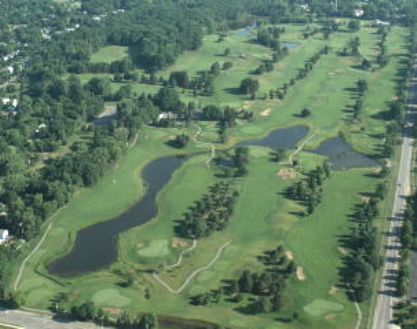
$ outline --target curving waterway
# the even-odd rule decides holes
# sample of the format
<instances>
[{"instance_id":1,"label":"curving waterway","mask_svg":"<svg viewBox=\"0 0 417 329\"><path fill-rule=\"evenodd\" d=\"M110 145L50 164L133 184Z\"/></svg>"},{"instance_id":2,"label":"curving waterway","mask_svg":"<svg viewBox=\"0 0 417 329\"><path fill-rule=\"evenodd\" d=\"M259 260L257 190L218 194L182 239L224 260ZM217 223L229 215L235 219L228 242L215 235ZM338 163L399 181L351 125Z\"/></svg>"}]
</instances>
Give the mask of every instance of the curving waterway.
<instances>
[{"instance_id":1,"label":"curving waterway","mask_svg":"<svg viewBox=\"0 0 417 329\"><path fill-rule=\"evenodd\" d=\"M117 258L117 242L119 234L132 228L147 222L157 215L156 197L158 193L169 181L173 173L185 162L185 157L167 156L151 161L143 170L141 174L147 187L146 192L142 199L135 205L119 216L113 219L95 224L78 231L75 240L72 250L67 254L51 263L48 267L49 273L63 277L70 277L98 270L108 266L115 262ZM374 160L364 154L355 152L342 138L333 138L323 142L317 149L312 152L329 157L329 161L335 170L357 167L369 167L379 164ZM263 139L242 142L234 146L260 146L270 148L274 150L283 149L294 149L297 144L308 135L308 127L299 125L287 128L277 129L273 131Z\"/></svg>"},{"instance_id":2,"label":"curving waterway","mask_svg":"<svg viewBox=\"0 0 417 329\"><path fill-rule=\"evenodd\" d=\"M138 203L116 218L89 226L77 232L76 238L72 249L69 253L51 263L48 267L50 273L56 275L64 277L69 277L101 269L110 265L117 259L117 241L119 234L152 219L157 213L157 208L155 202L157 194L167 182L171 179L173 172L181 166L185 159L184 157L172 156L166 156L152 161L142 170L142 177L147 186L145 194Z\"/></svg>"}]
</instances>

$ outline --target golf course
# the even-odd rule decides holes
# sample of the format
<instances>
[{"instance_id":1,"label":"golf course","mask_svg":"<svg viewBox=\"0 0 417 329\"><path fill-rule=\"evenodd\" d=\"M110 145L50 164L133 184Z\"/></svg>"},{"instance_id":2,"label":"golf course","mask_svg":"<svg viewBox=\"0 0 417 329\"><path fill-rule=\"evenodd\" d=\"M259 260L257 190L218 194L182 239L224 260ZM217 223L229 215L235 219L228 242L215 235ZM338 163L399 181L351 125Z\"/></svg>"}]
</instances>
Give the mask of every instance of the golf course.
<instances>
[{"instance_id":1,"label":"golf course","mask_svg":"<svg viewBox=\"0 0 417 329\"><path fill-rule=\"evenodd\" d=\"M384 184L390 189L393 173L382 176L381 171L392 166L391 162L381 156L385 133L391 121L388 114L397 90L397 77L407 53L407 28L392 26L387 30L386 47L388 62L382 66L377 61L380 50L381 34L372 21L361 21L360 29L354 30L348 26L349 20L339 19L337 29L326 36L319 31L323 23L299 24L255 25L204 36L201 48L183 53L169 68L152 73L166 82L174 72L186 71L190 78L203 77L216 61L221 68L212 78L213 90L208 94L174 85L169 89L176 90L182 102L194 102L199 114L209 105L237 110L235 124L227 126L227 135L223 140L219 137L220 123L197 115L189 122L173 119L165 126L153 123L143 125L127 149L126 153L96 185L78 190L72 200L43 224L44 234L22 246L24 250L14 264L9 281L24 297L26 306L39 309L64 308L90 301L114 318L125 311L135 314L154 313L161 316L207 321L227 328L288 329L365 328L369 320L372 297L356 304L343 280L350 246L346 242L356 224L355 216L360 205L368 202L379 185ZM277 312L255 312L250 308L269 295L271 289L260 289L259 296L242 290L239 279L246 270L265 278L265 273L279 273L280 308ZM115 81L113 74L103 73L75 74L83 84L96 77L109 79L112 93L125 86L131 89L131 98L156 94L163 86L138 79ZM280 41L285 53L269 72L255 73L260 65L271 60L276 51L256 41L259 30L280 27ZM110 63L129 57L128 47L108 46L91 55L91 63ZM314 192L314 205L292 196L297 186L309 186L311 181L320 185ZM377 204L378 213L373 224L380 234L389 210L388 201ZM248 78L257 79L259 86L255 93L243 94L240 89L241 81ZM186 221L199 211L213 224L195 228ZM269 263L264 259L276 248L280 261ZM176 138L185 135L189 140L183 147L175 147ZM358 39L358 56L345 52ZM355 102L360 98L363 103L358 117L354 112ZM358 92L358 81L366 81L366 91ZM135 75L149 77L145 71L135 68ZM244 170L232 164L243 158ZM371 68L363 69L363 58L371 63ZM286 91L283 97L274 97L278 89ZM107 101L106 106L116 106L116 101ZM240 289L231 289L238 280ZM93 138L87 131L82 138ZM212 296L204 303L201 296Z\"/></svg>"}]
</instances>

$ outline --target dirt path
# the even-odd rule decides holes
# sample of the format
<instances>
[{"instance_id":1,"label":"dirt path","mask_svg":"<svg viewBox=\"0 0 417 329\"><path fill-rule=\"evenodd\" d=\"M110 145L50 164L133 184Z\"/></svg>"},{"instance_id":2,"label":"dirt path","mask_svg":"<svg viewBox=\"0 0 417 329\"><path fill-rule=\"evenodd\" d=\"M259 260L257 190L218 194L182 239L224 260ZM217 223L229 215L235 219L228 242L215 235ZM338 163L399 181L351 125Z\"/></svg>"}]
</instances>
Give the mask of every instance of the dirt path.
<instances>
[{"instance_id":1,"label":"dirt path","mask_svg":"<svg viewBox=\"0 0 417 329\"><path fill-rule=\"evenodd\" d=\"M191 247L181 252L176 263L169 265L166 267L171 268L178 267L182 262L183 258L183 255L187 253L192 251L197 245L197 240L193 240L193 243Z\"/></svg>"},{"instance_id":2,"label":"dirt path","mask_svg":"<svg viewBox=\"0 0 417 329\"><path fill-rule=\"evenodd\" d=\"M134 139L129 146L129 148L131 148L135 146L137 142L138 138L138 133L136 133Z\"/></svg>"},{"instance_id":3,"label":"dirt path","mask_svg":"<svg viewBox=\"0 0 417 329\"><path fill-rule=\"evenodd\" d=\"M289 156L288 161L291 164L293 161L293 157L299 153L309 141L313 139L317 133L317 131L315 131L297 147L297 149Z\"/></svg>"},{"instance_id":4,"label":"dirt path","mask_svg":"<svg viewBox=\"0 0 417 329\"><path fill-rule=\"evenodd\" d=\"M206 161L206 165L209 165L211 161L215 158L215 150L216 152L215 145L212 143L203 142L199 140L198 139L198 138L202 132L202 127L194 123L192 123L193 126L197 128L197 130L195 134L193 135L192 139L195 143L200 144L204 144L209 145L209 146L211 150L210 158Z\"/></svg>"},{"instance_id":5,"label":"dirt path","mask_svg":"<svg viewBox=\"0 0 417 329\"><path fill-rule=\"evenodd\" d=\"M223 251L231 242L232 241L228 241L228 242L219 247L215 256L208 264L193 271L186 279L182 286L177 289L174 289L169 285L162 279L159 277L157 273L153 273L153 276L157 282L167 289L170 293L175 294L181 293L187 286L196 275L212 267L219 258L221 255Z\"/></svg>"},{"instance_id":6,"label":"dirt path","mask_svg":"<svg viewBox=\"0 0 417 329\"><path fill-rule=\"evenodd\" d=\"M13 290L16 291L21 280L22 275L26 264L31 257L37 252L45 240L48 234L52 227L53 223L52 221L48 226L39 242L37 244L34 248L26 257L22 262L19 268L18 274L13 285Z\"/></svg>"}]
</instances>

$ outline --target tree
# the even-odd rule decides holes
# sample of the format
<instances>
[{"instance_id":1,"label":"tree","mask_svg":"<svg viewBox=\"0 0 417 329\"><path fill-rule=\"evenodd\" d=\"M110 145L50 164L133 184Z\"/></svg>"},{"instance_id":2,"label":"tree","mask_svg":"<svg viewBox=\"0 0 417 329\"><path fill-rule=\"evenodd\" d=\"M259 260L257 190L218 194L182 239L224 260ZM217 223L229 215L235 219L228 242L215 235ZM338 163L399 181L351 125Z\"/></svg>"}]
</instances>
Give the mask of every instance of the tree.
<instances>
[{"instance_id":1,"label":"tree","mask_svg":"<svg viewBox=\"0 0 417 329\"><path fill-rule=\"evenodd\" d=\"M158 324L158 320L155 314L145 314L140 320L138 328L143 329L158 329L159 325Z\"/></svg>"},{"instance_id":2,"label":"tree","mask_svg":"<svg viewBox=\"0 0 417 329\"><path fill-rule=\"evenodd\" d=\"M190 141L190 137L188 135L182 134L181 135L177 135L174 143L176 147L180 148L184 148L189 142Z\"/></svg>"},{"instance_id":3,"label":"tree","mask_svg":"<svg viewBox=\"0 0 417 329\"><path fill-rule=\"evenodd\" d=\"M305 108L301 111L300 116L303 118L309 117L311 115L311 111L309 109Z\"/></svg>"},{"instance_id":4,"label":"tree","mask_svg":"<svg viewBox=\"0 0 417 329\"><path fill-rule=\"evenodd\" d=\"M239 288L241 292L250 293L252 292L254 284L253 281L251 273L247 270L245 270L242 274L238 281Z\"/></svg>"},{"instance_id":5,"label":"tree","mask_svg":"<svg viewBox=\"0 0 417 329\"><path fill-rule=\"evenodd\" d=\"M181 106L180 107L181 103L178 93L175 89L169 88L164 87L163 89L162 87L154 97L153 101L155 105L159 107L159 109L163 112L172 112L176 113L180 110Z\"/></svg>"},{"instance_id":6,"label":"tree","mask_svg":"<svg viewBox=\"0 0 417 329\"><path fill-rule=\"evenodd\" d=\"M360 21L358 20L350 20L348 24L348 28L353 31L356 32L360 30Z\"/></svg>"},{"instance_id":7,"label":"tree","mask_svg":"<svg viewBox=\"0 0 417 329\"><path fill-rule=\"evenodd\" d=\"M372 66L371 62L368 59L364 58L363 59L361 65L362 69L365 70L369 70Z\"/></svg>"},{"instance_id":8,"label":"tree","mask_svg":"<svg viewBox=\"0 0 417 329\"><path fill-rule=\"evenodd\" d=\"M286 156L286 151L282 149L278 149L274 154L274 159L276 162L280 162L284 160L285 160Z\"/></svg>"},{"instance_id":9,"label":"tree","mask_svg":"<svg viewBox=\"0 0 417 329\"><path fill-rule=\"evenodd\" d=\"M366 80L364 79L360 79L359 81L358 79L357 86L359 93L363 94L364 92L368 90L368 85Z\"/></svg>"},{"instance_id":10,"label":"tree","mask_svg":"<svg viewBox=\"0 0 417 329\"><path fill-rule=\"evenodd\" d=\"M255 313L268 313L271 311L272 307L270 299L264 296L261 296L252 306L252 308Z\"/></svg>"},{"instance_id":11,"label":"tree","mask_svg":"<svg viewBox=\"0 0 417 329\"><path fill-rule=\"evenodd\" d=\"M279 311L282 307L282 297L280 293L281 292L276 292L271 298L271 310L275 312Z\"/></svg>"},{"instance_id":12,"label":"tree","mask_svg":"<svg viewBox=\"0 0 417 329\"><path fill-rule=\"evenodd\" d=\"M211 74L215 76L219 75L220 71L220 64L218 62L214 62L216 63L212 64L210 71Z\"/></svg>"},{"instance_id":13,"label":"tree","mask_svg":"<svg viewBox=\"0 0 417 329\"><path fill-rule=\"evenodd\" d=\"M249 95L247 94L252 94L259 90L259 83L257 80L250 78L246 78L241 81L239 90L243 94Z\"/></svg>"},{"instance_id":14,"label":"tree","mask_svg":"<svg viewBox=\"0 0 417 329\"><path fill-rule=\"evenodd\" d=\"M231 68L232 66L233 68L233 63L231 62L226 62L224 63L223 64L223 70L227 70Z\"/></svg>"},{"instance_id":15,"label":"tree","mask_svg":"<svg viewBox=\"0 0 417 329\"><path fill-rule=\"evenodd\" d=\"M109 80L105 78L93 77L93 78L89 80L86 86L89 91L94 94L97 95L106 97L110 95L111 91L111 87L110 82Z\"/></svg>"},{"instance_id":16,"label":"tree","mask_svg":"<svg viewBox=\"0 0 417 329\"><path fill-rule=\"evenodd\" d=\"M175 71L171 73L169 79L169 83L173 86L177 86L183 88L188 88L189 86L189 80L188 75L186 71Z\"/></svg>"}]
</instances>

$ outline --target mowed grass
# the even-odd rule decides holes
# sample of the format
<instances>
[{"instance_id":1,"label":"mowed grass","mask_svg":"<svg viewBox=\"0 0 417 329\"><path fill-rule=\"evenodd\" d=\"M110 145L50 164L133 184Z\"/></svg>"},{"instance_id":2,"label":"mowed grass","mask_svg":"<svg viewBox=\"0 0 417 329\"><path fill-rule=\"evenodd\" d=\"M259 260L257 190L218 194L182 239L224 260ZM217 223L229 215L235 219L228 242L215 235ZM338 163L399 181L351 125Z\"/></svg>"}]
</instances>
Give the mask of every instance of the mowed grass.
<instances>
[{"instance_id":1,"label":"mowed grass","mask_svg":"<svg viewBox=\"0 0 417 329\"><path fill-rule=\"evenodd\" d=\"M195 127L160 129L145 127L140 134L138 143L97 186L79 192L72 202L53 217L55 224L42 247L27 264L20 290L24 292L29 306L47 308L60 292L68 293L71 304L93 299L99 306L209 320L237 328L330 328L351 328L356 320L356 310L342 289L331 295L330 288L339 284L339 271L342 256L338 249L340 236L349 233L354 206L361 201L361 193L373 191L378 180L368 176L369 170L352 170L335 173L325 186L325 199L312 217L302 218L296 215L304 208L284 198L283 191L296 181L283 179L276 174L282 166L270 162L269 149L250 147L249 175L236 181L235 186L241 193L235 215L226 230L199 241L197 248L185 256L180 268L167 271L166 266L175 262L180 252L192 245L190 240L180 239L188 245L177 246L173 243L174 229L184 212L207 191L208 187L219 180L214 170L206 165L208 145L191 143L185 150L178 151L167 147L166 142L174 135L184 131L191 136L196 131ZM270 73L257 77L261 82L260 97L252 101L233 92L242 77L251 76L249 72L271 53L269 49L253 44L250 37L229 37L220 44L215 36L206 37L202 50L182 55L174 66L156 75L168 76L171 71L185 69L192 75L209 68L212 63L227 60L219 55L228 44L233 49L229 59L236 64L229 72L222 72L215 80L216 91L213 97L196 97L201 104L234 104L255 111L255 120L251 122L239 121L237 127L229 130L230 139L227 145L216 145L217 148L226 148L241 140L258 139L275 128L299 124L307 125L318 134L306 147L311 149L325 139L342 133L356 149L376 155L381 141L379 136L387 122L381 116L395 92L394 77L403 53L405 30L394 27L388 36L390 63L384 68L372 73L356 69L360 61L352 57L341 57L336 54L354 34L344 32L333 34L329 40L323 40L321 34L306 40L301 39L304 27L290 25L282 39L300 45ZM109 269L89 274L70 280L49 277L43 266L69 249L76 231L90 224L115 217L141 198L144 192L139 172L151 159L175 152L205 152L188 159L157 196L158 214L152 221L122 234L119 239L119 261ZM279 316L290 317L294 311L300 312L300 320L290 323L276 322L276 316L247 316L235 308L248 305L247 297L238 305L225 301L205 307L189 306L189 297L219 287L224 279L237 278L244 269L261 270L261 265L255 258L264 252L281 244L293 253L296 263L304 269L306 280L300 281L292 277L286 290L284 308ZM325 44L332 46L332 52L322 57L309 75L290 90L285 100L262 100L262 93L278 88L296 74L296 69ZM232 241L212 268L198 275L181 294L172 295L146 272L162 265L161 277L176 289L196 269L207 264L215 255L218 247L228 241ZM355 83L364 77L370 85L365 100L366 107L360 122L351 122L351 107L355 100ZM372 57L376 37L361 29L361 51ZM298 157L306 172L322 162L322 157L303 152ZM201 122L204 131L200 138L204 141L217 142L216 126L208 122ZM132 84L136 93L156 91L160 86ZM136 283L131 287L123 286L125 272L135 273ZM304 108L309 108L313 114L305 120L295 116ZM195 99L187 92L180 96L185 100ZM145 298L145 288L151 290L151 300ZM260 115L266 108L271 110L269 117ZM368 305L364 303L362 310L366 318ZM122 84L112 83L114 91ZM86 80L94 75L81 75ZM245 59L238 55L245 51ZM33 242L25 248L31 250Z\"/></svg>"}]
</instances>

